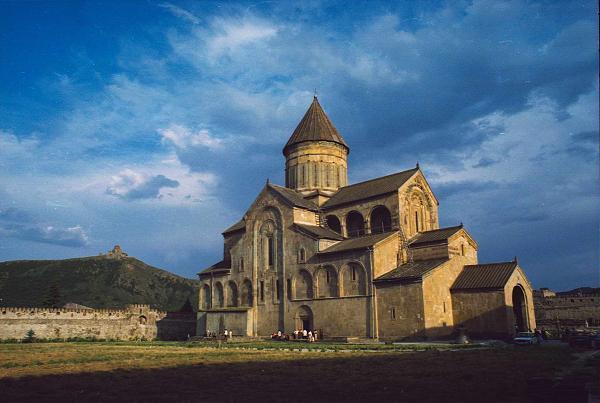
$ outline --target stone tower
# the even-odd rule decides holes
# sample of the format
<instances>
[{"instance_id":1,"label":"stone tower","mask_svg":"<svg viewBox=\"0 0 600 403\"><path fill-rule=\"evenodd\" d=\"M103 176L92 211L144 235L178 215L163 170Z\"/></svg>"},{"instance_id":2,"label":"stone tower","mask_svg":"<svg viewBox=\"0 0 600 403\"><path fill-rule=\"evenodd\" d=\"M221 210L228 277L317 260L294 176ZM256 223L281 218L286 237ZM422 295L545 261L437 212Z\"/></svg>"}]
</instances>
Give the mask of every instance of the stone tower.
<instances>
[{"instance_id":1,"label":"stone tower","mask_svg":"<svg viewBox=\"0 0 600 403\"><path fill-rule=\"evenodd\" d=\"M309 197L314 196L316 203L321 204L332 194L342 187L347 186L347 159L349 152L349 148L320 105L315 95L309 108L283 149L283 153L286 158L286 187L299 191Z\"/></svg>"}]
</instances>

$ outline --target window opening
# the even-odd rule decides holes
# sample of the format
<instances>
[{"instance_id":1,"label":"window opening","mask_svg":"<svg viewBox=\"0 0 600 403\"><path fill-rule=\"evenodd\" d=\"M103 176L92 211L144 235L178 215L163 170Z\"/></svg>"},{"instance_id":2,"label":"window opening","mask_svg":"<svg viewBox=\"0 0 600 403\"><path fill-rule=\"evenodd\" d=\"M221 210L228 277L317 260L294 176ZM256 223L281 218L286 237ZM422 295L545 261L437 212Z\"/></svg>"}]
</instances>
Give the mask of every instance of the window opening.
<instances>
[{"instance_id":1,"label":"window opening","mask_svg":"<svg viewBox=\"0 0 600 403\"><path fill-rule=\"evenodd\" d=\"M417 233L419 230L419 217L418 212L415 212L415 226Z\"/></svg>"},{"instance_id":2,"label":"window opening","mask_svg":"<svg viewBox=\"0 0 600 403\"><path fill-rule=\"evenodd\" d=\"M260 298L261 302L264 302L264 281L260 281Z\"/></svg>"},{"instance_id":3,"label":"window opening","mask_svg":"<svg viewBox=\"0 0 600 403\"><path fill-rule=\"evenodd\" d=\"M280 298L280 281L278 280L276 280L276 300L279 300Z\"/></svg>"},{"instance_id":4,"label":"window opening","mask_svg":"<svg viewBox=\"0 0 600 403\"><path fill-rule=\"evenodd\" d=\"M286 286L287 284L287 292L288 300L292 300L292 288L291 279L287 279Z\"/></svg>"},{"instance_id":5,"label":"window opening","mask_svg":"<svg viewBox=\"0 0 600 403\"><path fill-rule=\"evenodd\" d=\"M271 266L273 265L274 259L274 248L273 237L269 237L268 240L268 265Z\"/></svg>"},{"instance_id":6,"label":"window opening","mask_svg":"<svg viewBox=\"0 0 600 403\"><path fill-rule=\"evenodd\" d=\"M391 316L392 320L395 320L396 318L396 312L395 307L392 307L391 310Z\"/></svg>"},{"instance_id":7,"label":"window opening","mask_svg":"<svg viewBox=\"0 0 600 403\"><path fill-rule=\"evenodd\" d=\"M240 259L240 263L239 267L241 273L242 272L244 271L244 260L242 256Z\"/></svg>"},{"instance_id":8,"label":"window opening","mask_svg":"<svg viewBox=\"0 0 600 403\"><path fill-rule=\"evenodd\" d=\"M352 281L356 281L356 270L353 266L352 269Z\"/></svg>"}]
</instances>

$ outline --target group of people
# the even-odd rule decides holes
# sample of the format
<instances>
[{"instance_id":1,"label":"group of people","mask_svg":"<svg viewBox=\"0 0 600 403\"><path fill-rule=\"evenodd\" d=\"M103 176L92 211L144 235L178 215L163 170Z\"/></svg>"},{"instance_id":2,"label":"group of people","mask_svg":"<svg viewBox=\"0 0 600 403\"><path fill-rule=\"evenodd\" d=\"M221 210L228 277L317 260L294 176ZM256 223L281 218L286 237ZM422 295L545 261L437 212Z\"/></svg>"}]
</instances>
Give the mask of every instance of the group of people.
<instances>
[{"instance_id":1,"label":"group of people","mask_svg":"<svg viewBox=\"0 0 600 403\"><path fill-rule=\"evenodd\" d=\"M302 330L295 330L292 334L291 338L290 335L280 331L271 334L271 340L289 341L291 339L293 340L305 340L308 342L315 342L318 338L318 334L317 330L310 330L304 329Z\"/></svg>"},{"instance_id":2,"label":"group of people","mask_svg":"<svg viewBox=\"0 0 600 403\"><path fill-rule=\"evenodd\" d=\"M205 337L210 338L216 338L220 336L226 339L230 339L234 336L232 330L224 329L223 333L219 334L217 332L209 331L211 330L206 330L205 335Z\"/></svg>"}]
</instances>

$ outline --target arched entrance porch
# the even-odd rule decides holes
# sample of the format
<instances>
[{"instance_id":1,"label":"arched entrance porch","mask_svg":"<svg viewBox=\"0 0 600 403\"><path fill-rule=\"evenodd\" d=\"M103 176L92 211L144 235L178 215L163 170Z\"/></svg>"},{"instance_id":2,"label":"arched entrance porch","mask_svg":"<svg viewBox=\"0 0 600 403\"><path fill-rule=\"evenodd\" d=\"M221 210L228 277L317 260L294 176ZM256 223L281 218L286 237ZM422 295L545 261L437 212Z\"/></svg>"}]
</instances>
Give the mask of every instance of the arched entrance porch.
<instances>
[{"instance_id":1,"label":"arched entrance porch","mask_svg":"<svg viewBox=\"0 0 600 403\"><path fill-rule=\"evenodd\" d=\"M314 325L313 314L312 310L307 305L302 305L297 311L295 316L296 330L310 330L314 329Z\"/></svg>"},{"instance_id":2,"label":"arched entrance porch","mask_svg":"<svg viewBox=\"0 0 600 403\"><path fill-rule=\"evenodd\" d=\"M512 297L512 301L514 317L514 322L515 330L521 332L530 330L528 324L529 323L528 316L527 307L527 303L524 291L521 286L518 285L513 288Z\"/></svg>"}]
</instances>

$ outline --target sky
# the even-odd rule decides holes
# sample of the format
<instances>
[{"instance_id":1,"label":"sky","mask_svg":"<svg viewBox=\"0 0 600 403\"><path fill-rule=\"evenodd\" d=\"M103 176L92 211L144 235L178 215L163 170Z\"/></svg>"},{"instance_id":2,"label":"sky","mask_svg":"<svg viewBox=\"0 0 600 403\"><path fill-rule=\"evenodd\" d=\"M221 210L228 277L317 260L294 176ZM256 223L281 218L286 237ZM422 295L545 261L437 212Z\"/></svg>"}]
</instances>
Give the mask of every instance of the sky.
<instances>
[{"instance_id":1,"label":"sky","mask_svg":"<svg viewBox=\"0 0 600 403\"><path fill-rule=\"evenodd\" d=\"M516 256L534 286L565 290L582 286L600 286L599 241L598 12L595 1L354 1L251 2L51 1L5 1L0 1L0 260L64 258L95 255L120 244L126 252L152 265L189 277L222 258L222 231L242 217L267 180L283 185L284 159L281 150L317 92L321 104L350 147L349 178L352 183L412 168L418 161L439 200L441 226L463 223L479 244L479 262L507 261Z\"/></svg>"}]
</instances>

